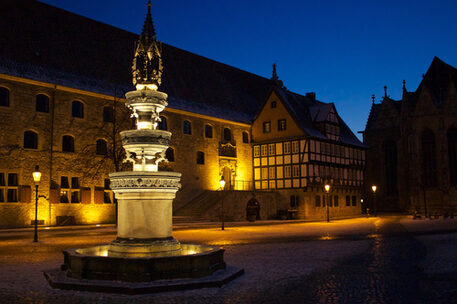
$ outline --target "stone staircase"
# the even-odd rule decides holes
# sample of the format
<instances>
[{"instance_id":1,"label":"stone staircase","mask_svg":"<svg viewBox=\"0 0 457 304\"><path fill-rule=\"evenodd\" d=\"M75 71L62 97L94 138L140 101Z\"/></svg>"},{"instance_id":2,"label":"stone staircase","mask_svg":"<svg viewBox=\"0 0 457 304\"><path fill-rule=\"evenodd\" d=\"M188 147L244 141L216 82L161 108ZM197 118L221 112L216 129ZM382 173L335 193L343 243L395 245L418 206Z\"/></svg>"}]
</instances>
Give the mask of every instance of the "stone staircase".
<instances>
[{"instance_id":1,"label":"stone staircase","mask_svg":"<svg viewBox=\"0 0 457 304\"><path fill-rule=\"evenodd\" d=\"M215 208L219 208L220 200L222 193L218 191L205 190L199 195L194 198L189 202L174 212L174 218L178 219L180 218L188 220L195 221L207 220L207 213Z\"/></svg>"}]
</instances>

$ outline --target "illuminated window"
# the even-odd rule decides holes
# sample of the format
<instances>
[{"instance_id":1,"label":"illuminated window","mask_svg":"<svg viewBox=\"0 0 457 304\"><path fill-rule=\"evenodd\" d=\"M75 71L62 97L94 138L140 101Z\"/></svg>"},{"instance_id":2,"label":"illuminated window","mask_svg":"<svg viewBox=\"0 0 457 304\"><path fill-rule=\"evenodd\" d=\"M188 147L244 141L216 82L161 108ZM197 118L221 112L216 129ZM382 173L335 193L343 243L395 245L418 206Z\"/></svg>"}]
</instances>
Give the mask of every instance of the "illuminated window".
<instances>
[{"instance_id":1,"label":"illuminated window","mask_svg":"<svg viewBox=\"0 0 457 304\"><path fill-rule=\"evenodd\" d=\"M263 156L267 156L268 152L268 146L266 145L262 145L261 148L261 155Z\"/></svg>"},{"instance_id":2,"label":"illuminated window","mask_svg":"<svg viewBox=\"0 0 457 304\"><path fill-rule=\"evenodd\" d=\"M110 186L110 179L104 179L104 203L108 204L111 203L112 203L112 192Z\"/></svg>"},{"instance_id":3,"label":"illuminated window","mask_svg":"<svg viewBox=\"0 0 457 304\"><path fill-rule=\"evenodd\" d=\"M100 139L99 138L96 142L96 154L99 155L106 155L107 153L107 144L106 140Z\"/></svg>"},{"instance_id":4,"label":"illuminated window","mask_svg":"<svg viewBox=\"0 0 457 304\"><path fill-rule=\"evenodd\" d=\"M268 179L268 169L267 167L263 167L261 172L262 174L261 178L264 180Z\"/></svg>"},{"instance_id":5,"label":"illuminated window","mask_svg":"<svg viewBox=\"0 0 457 304\"><path fill-rule=\"evenodd\" d=\"M291 152L291 143L289 142L284 142L284 154L290 154Z\"/></svg>"},{"instance_id":6,"label":"illuminated window","mask_svg":"<svg viewBox=\"0 0 457 304\"><path fill-rule=\"evenodd\" d=\"M49 97L46 95L42 94L38 94L36 97L36 111L38 112L42 112L49 113Z\"/></svg>"},{"instance_id":7,"label":"illuminated window","mask_svg":"<svg viewBox=\"0 0 457 304\"><path fill-rule=\"evenodd\" d=\"M275 167L269 167L269 179L275 179Z\"/></svg>"},{"instance_id":8,"label":"illuminated window","mask_svg":"<svg viewBox=\"0 0 457 304\"><path fill-rule=\"evenodd\" d=\"M69 184L68 177L64 176L61 176L61 180L60 189L61 187L60 196L60 202L63 203L69 203L69 200L68 195L70 187Z\"/></svg>"},{"instance_id":9,"label":"illuminated window","mask_svg":"<svg viewBox=\"0 0 457 304\"><path fill-rule=\"evenodd\" d=\"M60 196L60 202L63 203L80 203L80 198L79 179L76 177L72 177L71 180L71 188L69 182L69 178L66 176L61 176L61 182L60 189L61 187ZM69 197L70 195L70 199L69 201Z\"/></svg>"},{"instance_id":10,"label":"illuminated window","mask_svg":"<svg viewBox=\"0 0 457 304\"><path fill-rule=\"evenodd\" d=\"M249 143L249 137L248 132L244 131L242 133L242 142L245 143Z\"/></svg>"},{"instance_id":11,"label":"illuminated window","mask_svg":"<svg viewBox=\"0 0 457 304\"><path fill-rule=\"evenodd\" d=\"M208 138L213 138L213 130L212 126L209 125L205 125L205 137Z\"/></svg>"},{"instance_id":12,"label":"illuminated window","mask_svg":"<svg viewBox=\"0 0 457 304\"><path fill-rule=\"evenodd\" d=\"M64 135L62 138L62 151L65 152L74 152L74 139L73 137L68 135Z\"/></svg>"},{"instance_id":13,"label":"illuminated window","mask_svg":"<svg viewBox=\"0 0 457 304\"><path fill-rule=\"evenodd\" d=\"M164 116L160 116L160 121L158 122L158 126L157 126L159 130L168 130L167 122L167 118Z\"/></svg>"},{"instance_id":14,"label":"illuminated window","mask_svg":"<svg viewBox=\"0 0 457 304\"><path fill-rule=\"evenodd\" d=\"M75 100L73 101L72 102L72 117L80 118L84 118L84 106L82 102Z\"/></svg>"},{"instance_id":15,"label":"illuminated window","mask_svg":"<svg viewBox=\"0 0 457 304\"><path fill-rule=\"evenodd\" d=\"M32 131L25 131L24 134L24 148L31 149L37 149L38 147L38 134Z\"/></svg>"},{"instance_id":16,"label":"illuminated window","mask_svg":"<svg viewBox=\"0 0 457 304\"><path fill-rule=\"evenodd\" d=\"M271 131L271 122L269 121L265 122L263 122L263 133L270 133Z\"/></svg>"},{"instance_id":17,"label":"illuminated window","mask_svg":"<svg viewBox=\"0 0 457 304\"><path fill-rule=\"evenodd\" d=\"M293 165L293 177L299 177L300 175L300 170L299 165Z\"/></svg>"},{"instance_id":18,"label":"illuminated window","mask_svg":"<svg viewBox=\"0 0 457 304\"><path fill-rule=\"evenodd\" d=\"M286 178L290 178L291 176L291 166L284 166L284 177Z\"/></svg>"},{"instance_id":19,"label":"illuminated window","mask_svg":"<svg viewBox=\"0 0 457 304\"><path fill-rule=\"evenodd\" d=\"M254 146L254 157L259 157L260 155L260 146L256 145L258 146Z\"/></svg>"},{"instance_id":20,"label":"illuminated window","mask_svg":"<svg viewBox=\"0 0 457 304\"><path fill-rule=\"evenodd\" d=\"M109 106L105 106L103 109L103 121L106 122L113 122L114 120L114 114L113 107Z\"/></svg>"},{"instance_id":21,"label":"illuminated window","mask_svg":"<svg viewBox=\"0 0 457 304\"><path fill-rule=\"evenodd\" d=\"M275 144L269 144L268 149L269 147L269 155L275 155Z\"/></svg>"},{"instance_id":22,"label":"illuminated window","mask_svg":"<svg viewBox=\"0 0 457 304\"><path fill-rule=\"evenodd\" d=\"M183 123L183 134L186 134L191 135L192 133L191 126L191 122L187 121L188 120L184 120Z\"/></svg>"},{"instance_id":23,"label":"illuminated window","mask_svg":"<svg viewBox=\"0 0 457 304\"><path fill-rule=\"evenodd\" d=\"M8 180L7 178L7 183L5 183L5 177L6 173L0 173L0 202L18 202L18 174L16 173L9 173L7 174ZM5 196L6 193L6 198Z\"/></svg>"},{"instance_id":24,"label":"illuminated window","mask_svg":"<svg viewBox=\"0 0 457 304\"><path fill-rule=\"evenodd\" d=\"M10 97L9 90L3 87L0 87L0 106L10 107Z\"/></svg>"},{"instance_id":25,"label":"illuminated window","mask_svg":"<svg viewBox=\"0 0 457 304\"><path fill-rule=\"evenodd\" d=\"M286 129L286 119L279 119L278 122L278 131L285 131Z\"/></svg>"},{"instance_id":26,"label":"illuminated window","mask_svg":"<svg viewBox=\"0 0 457 304\"><path fill-rule=\"evenodd\" d=\"M204 156L204 152L200 151L198 151L197 154L197 159L196 163L199 164L203 164L205 163Z\"/></svg>"},{"instance_id":27,"label":"illuminated window","mask_svg":"<svg viewBox=\"0 0 457 304\"><path fill-rule=\"evenodd\" d=\"M299 153L299 143L298 141L294 141L293 143L292 141L292 153Z\"/></svg>"},{"instance_id":28,"label":"illuminated window","mask_svg":"<svg viewBox=\"0 0 457 304\"><path fill-rule=\"evenodd\" d=\"M276 101L272 101L271 104L271 108L276 108L277 106L277 102Z\"/></svg>"}]
</instances>

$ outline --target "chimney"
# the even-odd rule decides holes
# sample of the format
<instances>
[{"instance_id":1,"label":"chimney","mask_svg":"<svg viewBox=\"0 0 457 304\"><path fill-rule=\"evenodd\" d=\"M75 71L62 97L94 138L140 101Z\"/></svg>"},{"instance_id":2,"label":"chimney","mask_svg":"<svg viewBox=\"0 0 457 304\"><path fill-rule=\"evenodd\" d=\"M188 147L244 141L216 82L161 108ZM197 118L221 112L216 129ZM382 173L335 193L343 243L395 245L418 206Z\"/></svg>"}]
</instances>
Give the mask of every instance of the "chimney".
<instances>
[{"instance_id":1,"label":"chimney","mask_svg":"<svg viewBox=\"0 0 457 304\"><path fill-rule=\"evenodd\" d=\"M314 101L316 100L316 93L314 92L309 92L305 94L305 98L306 97Z\"/></svg>"}]
</instances>

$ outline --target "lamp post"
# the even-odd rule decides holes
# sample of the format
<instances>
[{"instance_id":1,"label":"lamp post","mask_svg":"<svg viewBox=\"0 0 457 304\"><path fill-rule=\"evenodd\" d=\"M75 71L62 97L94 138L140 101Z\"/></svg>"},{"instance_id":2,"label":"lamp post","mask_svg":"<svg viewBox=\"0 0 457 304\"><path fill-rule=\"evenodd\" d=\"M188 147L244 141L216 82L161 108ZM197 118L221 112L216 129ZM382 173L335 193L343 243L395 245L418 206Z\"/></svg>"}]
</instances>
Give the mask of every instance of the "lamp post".
<instances>
[{"instance_id":1,"label":"lamp post","mask_svg":"<svg viewBox=\"0 0 457 304\"><path fill-rule=\"evenodd\" d=\"M39 167L38 165L35 167L35 171L32 173L33 179L35 183L36 196L35 197L35 213L34 232L34 238L33 242L38 242L37 223L38 203L38 191L39 185L38 185L41 179L41 172L39 171Z\"/></svg>"},{"instance_id":2,"label":"lamp post","mask_svg":"<svg viewBox=\"0 0 457 304\"><path fill-rule=\"evenodd\" d=\"M325 184L324 188L326 192L327 201L326 204L327 220L328 223L330 219L329 212L329 196L330 186L329 184Z\"/></svg>"},{"instance_id":3,"label":"lamp post","mask_svg":"<svg viewBox=\"0 0 457 304\"><path fill-rule=\"evenodd\" d=\"M224 195L222 195L221 202L221 230L224 230ZM225 181L223 177L221 177L221 180L219 182L221 190L222 192L224 189L225 185Z\"/></svg>"},{"instance_id":4,"label":"lamp post","mask_svg":"<svg viewBox=\"0 0 457 304\"><path fill-rule=\"evenodd\" d=\"M374 215L377 216L377 209L376 194L377 187L378 186L374 185L370 188L372 188L373 195Z\"/></svg>"}]
</instances>

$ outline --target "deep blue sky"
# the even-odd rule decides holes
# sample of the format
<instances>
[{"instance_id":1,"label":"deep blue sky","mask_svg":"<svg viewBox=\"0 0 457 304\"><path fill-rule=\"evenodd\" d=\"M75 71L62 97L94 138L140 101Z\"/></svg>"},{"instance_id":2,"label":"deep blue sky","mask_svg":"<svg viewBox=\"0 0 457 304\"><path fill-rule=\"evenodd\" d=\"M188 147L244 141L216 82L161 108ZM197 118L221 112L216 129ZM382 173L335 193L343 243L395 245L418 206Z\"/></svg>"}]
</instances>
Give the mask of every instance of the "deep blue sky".
<instances>
[{"instance_id":1,"label":"deep blue sky","mask_svg":"<svg viewBox=\"0 0 457 304\"><path fill-rule=\"evenodd\" d=\"M340 115L355 132L364 129L371 102L371 94L375 94L378 101L384 92L383 86L388 85L388 94L395 99L401 98L402 79L406 79L407 90L415 91L433 58L437 56L457 68L457 0L427 0L394 1L388 0L285 0L281 1L263 0L187 0L159 1L152 1L152 12L158 39L169 44L265 77L271 77L271 63L278 63L278 75L288 89L301 94L314 90L318 99L327 102L334 102ZM47 3L132 32L140 33L146 11L146 0L41 0Z\"/></svg>"}]
</instances>

